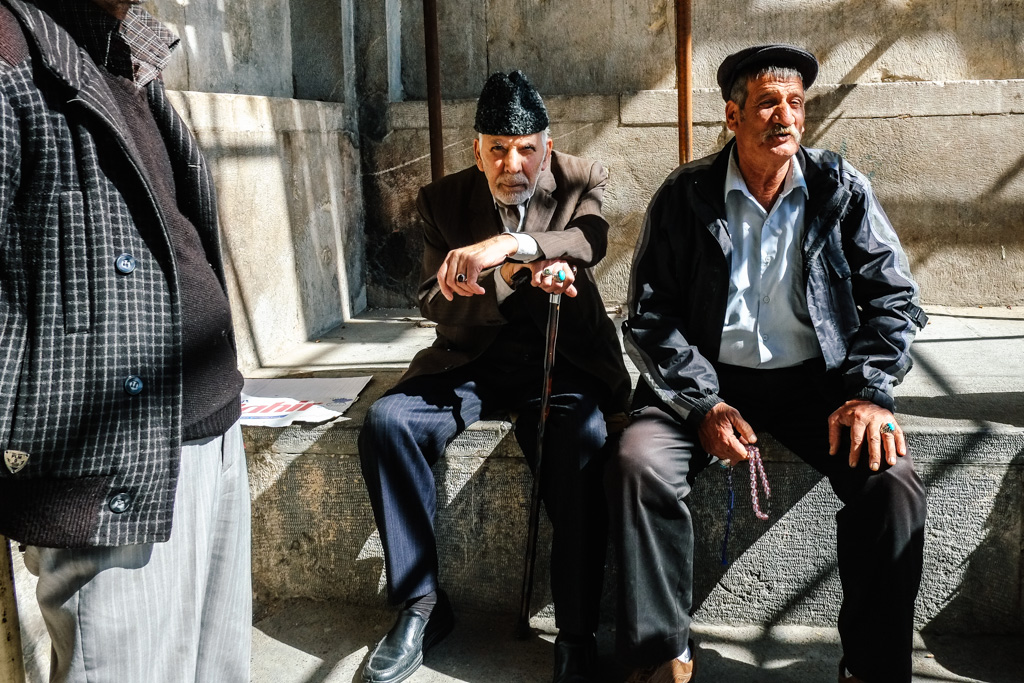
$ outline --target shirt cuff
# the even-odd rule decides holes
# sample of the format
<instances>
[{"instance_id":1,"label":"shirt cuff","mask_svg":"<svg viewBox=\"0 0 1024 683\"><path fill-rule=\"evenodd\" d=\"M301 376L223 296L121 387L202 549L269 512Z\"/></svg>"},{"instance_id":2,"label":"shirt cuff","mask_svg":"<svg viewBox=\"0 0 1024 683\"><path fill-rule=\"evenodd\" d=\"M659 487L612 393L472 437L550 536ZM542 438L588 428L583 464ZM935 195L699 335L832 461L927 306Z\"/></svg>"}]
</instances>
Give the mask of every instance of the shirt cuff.
<instances>
[{"instance_id":1,"label":"shirt cuff","mask_svg":"<svg viewBox=\"0 0 1024 683\"><path fill-rule=\"evenodd\" d=\"M499 267L494 269L493 275L495 282L495 288L496 300L499 305L513 293L514 291L501 275L500 272L501 268Z\"/></svg>"},{"instance_id":2,"label":"shirt cuff","mask_svg":"<svg viewBox=\"0 0 1024 683\"><path fill-rule=\"evenodd\" d=\"M541 255L540 246L534 238L525 233L510 232L509 234L517 240L518 246L516 253L509 257L512 260L525 263L537 260ZM499 275L498 280L504 280Z\"/></svg>"}]
</instances>

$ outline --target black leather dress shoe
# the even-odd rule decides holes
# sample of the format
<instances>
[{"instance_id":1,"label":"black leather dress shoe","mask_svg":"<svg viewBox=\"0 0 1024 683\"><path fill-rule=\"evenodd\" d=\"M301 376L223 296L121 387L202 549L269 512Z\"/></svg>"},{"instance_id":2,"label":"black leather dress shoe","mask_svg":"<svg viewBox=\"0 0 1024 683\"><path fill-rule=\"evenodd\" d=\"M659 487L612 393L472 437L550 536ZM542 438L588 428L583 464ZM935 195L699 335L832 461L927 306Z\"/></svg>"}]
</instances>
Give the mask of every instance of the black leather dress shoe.
<instances>
[{"instance_id":1,"label":"black leather dress shoe","mask_svg":"<svg viewBox=\"0 0 1024 683\"><path fill-rule=\"evenodd\" d=\"M366 683L398 683L411 676L422 663L424 652L447 636L454 627L454 616L449 599L443 591L438 590L438 599L428 621L410 608L403 609L391 630L376 646L363 669L362 680Z\"/></svg>"},{"instance_id":2,"label":"black leather dress shoe","mask_svg":"<svg viewBox=\"0 0 1024 683\"><path fill-rule=\"evenodd\" d=\"M555 658L553 683L592 683L597 680L597 659L596 640L593 635L581 637L564 638L560 634L555 643Z\"/></svg>"}]
</instances>

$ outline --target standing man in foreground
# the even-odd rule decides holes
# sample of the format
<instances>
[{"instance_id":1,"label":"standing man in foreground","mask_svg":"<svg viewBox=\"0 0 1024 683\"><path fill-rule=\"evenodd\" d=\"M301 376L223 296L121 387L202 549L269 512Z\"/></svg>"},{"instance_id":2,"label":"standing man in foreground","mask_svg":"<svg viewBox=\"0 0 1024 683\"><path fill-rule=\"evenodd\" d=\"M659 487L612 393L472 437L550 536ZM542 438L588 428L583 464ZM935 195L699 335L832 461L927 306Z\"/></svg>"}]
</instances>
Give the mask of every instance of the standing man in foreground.
<instances>
[{"instance_id":1,"label":"standing man in foreground","mask_svg":"<svg viewBox=\"0 0 1024 683\"><path fill-rule=\"evenodd\" d=\"M845 507L837 514L839 567L844 596L838 622L844 653L837 679L842 683L910 682L914 605L922 570L926 498L895 416L892 389L910 368L909 345L925 320L903 250L867 179L836 154L803 147L805 90L817 76L818 61L802 48L765 44L729 55L718 70L728 127L736 136L722 151L673 171L650 203L633 263L625 341L642 376L635 393L632 418L607 477L611 530L619 557L618 645L621 657L636 668L629 682L686 683L694 679L693 647L689 632L692 603L693 527L685 499L695 476L713 460L732 467L748 457L747 446L757 443L756 430L765 429L827 478Z\"/></svg>"},{"instance_id":2,"label":"standing man in foreground","mask_svg":"<svg viewBox=\"0 0 1024 683\"><path fill-rule=\"evenodd\" d=\"M0 532L25 546L25 565L39 577L36 596L52 640L51 681L248 683L251 618L249 493L238 420L241 387L220 253L213 189L207 166L189 132L168 101L159 75L178 39L127 0L0 0L0 448Z\"/></svg>"},{"instance_id":3,"label":"standing man in foreground","mask_svg":"<svg viewBox=\"0 0 1024 683\"><path fill-rule=\"evenodd\" d=\"M542 471L541 494L554 528L550 579L559 633L555 648L555 683L583 683L595 680L595 641L606 541L601 452L607 438L606 418L624 410L630 385L614 330L589 269L605 256L609 224L600 214L607 175L601 164L552 151L547 112L538 93L520 71L493 74L484 85L476 109L475 165L423 187L417 202L424 226L423 280L418 295L423 316L438 323L435 344L417 354L402 381L371 407L359 440L362 468L384 549L389 599L403 606L395 625L370 654L362 676L367 683L397 683L412 674L422 661L423 652L453 628L452 608L438 582L438 557L434 533L435 483L431 468L449 444L467 425L498 411L518 412L515 434L532 467L536 447L549 293L564 293Z\"/></svg>"}]
</instances>

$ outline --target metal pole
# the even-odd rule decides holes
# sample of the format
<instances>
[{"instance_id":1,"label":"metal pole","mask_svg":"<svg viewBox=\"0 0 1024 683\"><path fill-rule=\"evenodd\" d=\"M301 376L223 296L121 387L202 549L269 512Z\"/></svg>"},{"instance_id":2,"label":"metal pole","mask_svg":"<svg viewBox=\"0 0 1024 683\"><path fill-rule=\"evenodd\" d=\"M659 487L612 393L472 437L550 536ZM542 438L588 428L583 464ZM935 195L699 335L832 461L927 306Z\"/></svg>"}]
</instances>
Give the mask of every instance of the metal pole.
<instances>
[{"instance_id":1,"label":"metal pole","mask_svg":"<svg viewBox=\"0 0 1024 683\"><path fill-rule=\"evenodd\" d=\"M437 10L436 0L423 0L425 41L425 54L427 74L427 91L431 170L432 181L444 177L444 158L441 104L440 67Z\"/></svg>"},{"instance_id":2,"label":"metal pole","mask_svg":"<svg viewBox=\"0 0 1024 683\"><path fill-rule=\"evenodd\" d=\"M12 561L8 540L0 535L0 681L7 683L25 683L25 676L19 620L16 601Z\"/></svg>"},{"instance_id":3,"label":"metal pole","mask_svg":"<svg viewBox=\"0 0 1024 683\"><path fill-rule=\"evenodd\" d=\"M692 98L692 0L677 0L676 5L678 117L679 133L679 160L681 164L691 161L693 157L692 142L692 129L693 123Z\"/></svg>"},{"instance_id":4,"label":"metal pole","mask_svg":"<svg viewBox=\"0 0 1024 683\"><path fill-rule=\"evenodd\" d=\"M520 638L526 638L529 634L530 604L532 595L541 502L540 484L545 427L549 411L555 353L557 339L561 294L552 293L549 298L546 350L544 360L543 379L532 492L521 600L520 612L517 629Z\"/></svg>"}]
</instances>

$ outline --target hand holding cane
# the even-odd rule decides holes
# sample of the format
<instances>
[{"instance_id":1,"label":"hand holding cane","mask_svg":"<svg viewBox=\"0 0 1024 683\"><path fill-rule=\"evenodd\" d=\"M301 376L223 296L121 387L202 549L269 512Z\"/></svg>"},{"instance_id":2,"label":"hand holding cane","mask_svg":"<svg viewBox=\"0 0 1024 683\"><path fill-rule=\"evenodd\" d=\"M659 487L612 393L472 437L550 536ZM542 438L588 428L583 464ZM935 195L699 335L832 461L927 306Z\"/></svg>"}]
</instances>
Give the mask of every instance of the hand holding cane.
<instances>
[{"instance_id":1,"label":"hand holding cane","mask_svg":"<svg viewBox=\"0 0 1024 683\"><path fill-rule=\"evenodd\" d=\"M532 596L534 568L535 564L541 499L540 490L545 427L549 411L552 385L552 374L558 329L561 293L551 293L549 299L549 304L546 334L546 350L544 360L542 389L532 493L520 610L517 631L520 638L529 637L530 604Z\"/></svg>"}]
</instances>

